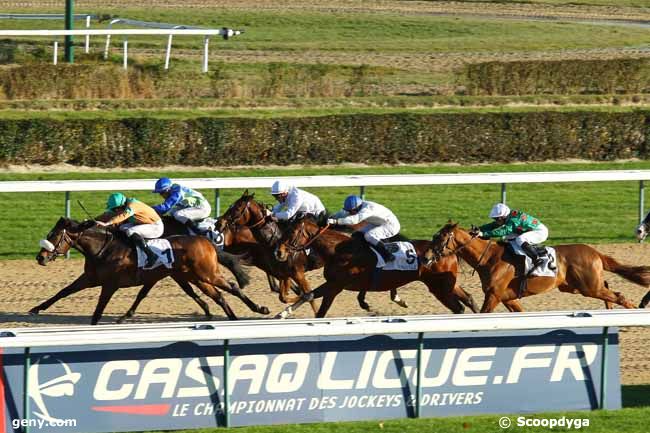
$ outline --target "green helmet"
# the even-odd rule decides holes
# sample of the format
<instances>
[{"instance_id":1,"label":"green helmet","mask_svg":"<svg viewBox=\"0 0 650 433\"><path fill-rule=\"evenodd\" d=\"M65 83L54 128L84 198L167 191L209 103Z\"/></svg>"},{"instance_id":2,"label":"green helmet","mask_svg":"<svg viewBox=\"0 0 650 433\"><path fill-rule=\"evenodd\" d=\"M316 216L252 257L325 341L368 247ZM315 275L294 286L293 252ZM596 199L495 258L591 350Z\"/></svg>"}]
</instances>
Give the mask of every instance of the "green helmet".
<instances>
[{"instance_id":1,"label":"green helmet","mask_svg":"<svg viewBox=\"0 0 650 433\"><path fill-rule=\"evenodd\" d=\"M107 204L107 210L111 210L118 207L122 206L126 203L127 199L125 195L121 193L113 193L108 197Z\"/></svg>"}]
</instances>

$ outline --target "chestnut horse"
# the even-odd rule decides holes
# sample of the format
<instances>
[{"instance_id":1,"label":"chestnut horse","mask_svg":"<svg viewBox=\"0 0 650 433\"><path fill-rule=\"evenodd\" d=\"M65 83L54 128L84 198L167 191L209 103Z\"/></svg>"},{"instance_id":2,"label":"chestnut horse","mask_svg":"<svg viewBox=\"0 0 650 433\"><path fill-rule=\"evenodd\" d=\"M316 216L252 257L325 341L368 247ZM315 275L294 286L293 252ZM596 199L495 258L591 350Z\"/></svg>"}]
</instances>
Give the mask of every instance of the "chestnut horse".
<instances>
[{"instance_id":1,"label":"chestnut horse","mask_svg":"<svg viewBox=\"0 0 650 433\"><path fill-rule=\"evenodd\" d=\"M530 276L522 296L529 296L549 291L557 287L561 291L601 299L606 302L607 308L611 308L613 302L627 308L634 308L633 304L624 297L622 293L612 291L604 277L603 270L613 272L632 282L647 287L650 283L650 266L629 266L620 264L613 258L603 254L588 245L580 244L554 246L556 253L557 275L553 277ZM435 257L442 258L452 255L458 255L477 271L481 281L485 297L481 312L492 312L498 303L517 299L522 276L515 274L520 260L506 253L505 245L488 241L477 237L453 223L447 223L433 238L432 252Z\"/></svg>"},{"instance_id":2,"label":"chestnut horse","mask_svg":"<svg viewBox=\"0 0 650 433\"><path fill-rule=\"evenodd\" d=\"M365 291L385 291L392 290L414 281L422 281L434 296L454 313L463 313L463 303L477 313L477 309L471 296L456 284L458 269L458 261L453 255L435 263L424 264L420 261L416 271L376 271L376 256L365 241L354 236L350 237L335 230L331 230L329 225L320 227L316 219L310 216L294 219L285 232L276 251L277 260L284 260L289 256L308 248L314 249L325 261L324 277L327 281L311 292L302 296L300 300L280 313L279 317L286 317L304 303L323 296L322 304L315 317L324 317L338 294L343 290L359 291L358 301L362 308L369 309L364 299ZM431 246L431 242L424 240L412 241L420 259Z\"/></svg>"},{"instance_id":3,"label":"chestnut horse","mask_svg":"<svg viewBox=\"0 0 650 433\"><path fill-rule=\"evenodd\" d=\"M91 321L93 325L99 321L106 306L117 289L141 284L149 288L166 276L170 276L185 289L191 283L197 286L208 296L221 306L230 320L237 318L217 288L219 288L240 298L251 310L261 314L268 314L268 309L256 304L244 295L236 284L228 283L221 274L216 251L212 243L203 237L191 236L173 236L168 239L172 247L175 259L171 269L162 266L149 270L137 269L137 259L135 251L122 234L97 226L92 220L80 224L68 218L61 218L47 236L47 240L36 257L39 264L43 266L68 252L70 248L75 248L85 256L84 273L54 296L31 310L32 315L46 309L59 300L89 287L102 286L100 297Z\"/></svg>"}]
</instances>

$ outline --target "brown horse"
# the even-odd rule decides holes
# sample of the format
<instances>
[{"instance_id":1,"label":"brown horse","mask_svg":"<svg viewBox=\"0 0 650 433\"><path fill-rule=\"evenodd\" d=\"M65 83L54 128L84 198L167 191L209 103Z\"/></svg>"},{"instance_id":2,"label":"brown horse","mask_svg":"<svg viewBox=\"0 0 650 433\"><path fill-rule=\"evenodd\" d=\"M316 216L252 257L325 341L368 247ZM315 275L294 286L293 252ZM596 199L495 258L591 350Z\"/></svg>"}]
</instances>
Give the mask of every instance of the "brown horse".
<instances>
[{"instance_id":1,"label":"brown horse","mask_svg":"<svg viewBox=\"0 0 650 433\"><path fill-rule=\"evenodd\" d=\"M142 284L149 289L164 277L170 276L187 292L187 286L193 294L190 283L198 286L200 290L221 306L229 319L237 319L218 289L219 288L240 298L253 311L263 314L268 314L268 309L258 305L245 296L236 284L227 282L221 274L215 248L207 239L195 236L173 236L168 239L172 247L175 259L171 269L161 266L151 270L141 270L137 268L137 259L135 251L123 238L122 234L95 225L94 221L88 221L80 224L67 218L61 218L47 236L48 246L42 248L36 258L39 264L44 265L74 248L85 256L84 273L54 296L31 310L34 315L46 309L59 300L86 288L98 286L103 287L91 323L97 323L110 299L117 289Z\"/></svg>"},{"instance_id":2,"label":"brown horse","mask_svg":"<svg viewBox=\"0 0 650 433\"><path fill-rule=\"evenodd\" d=\"M237 233L244 229L250 231L255 239L255 244L242 245L253 263L268 274L273 276L280 281L280 301L284 303L293 302L299 298L288 296L292 280L296 282L301 295L310 290L309 284L305 276L305 271L318 268L323 265L318 259L310 261L304 251L294 254L284 262L278 262L273 253L282 233L279 223L268 217L268 211L264 204L254 200L254 194L249 194L247 189L240 198L232 204L218 221L216 227L221 233L229 231ZM312 307L314 312L318 309L313 302Z\"/></svg>"},{"instance_id":3,"label":"brown horse","mask_svg":"<svg viewBox=\"0 0 650 433\"><path fill-rule=\"evenodd\" d=\"M456 284L459 263L455 257L448 257L435 263L425 264L419 261L417 271L376 271L376 256L364 241L330 229L328 225L321 228L315 218L309 216L295 219L286 230L275 253L279 261L306 248L314 248L325 261L324 277L327 281L313 291L302 296L300 300L283 311L279 316L286 317L293 311L304 303L316 298L324 297L316 317L324 317L338 294L343 290L359 291L358 301L362 308L369 309L363 298L365 291L385 291L392 290L414 281L422 281L432 294L454 313L463 313L463 303L476 313L477 309L471 296ZM419 258L431 247L430 241L416 240L413 243Z\"/></svg>"},{"instance_id":4,"label":"brown horse","mask_svg":"<svg viewBox=\"0 0 650 433\"><path fill-rule=\"evenodd\" d=\"M609 309L613 303L632 309L634 305L619 292L613 292L604 278L603 270L613 272L632 282L647 287L650 283L650 266L628 266L620 264L612 257L602 254L593 248L584 244L556 245L557 277L530 276L522 296L529 296L546 292L556 287L563 292L578 294L604 300ZM517 299L522 277L516 273L520 260L506 253L505 244L495 243L477 237L453 223L447 223L433 238L432 252L435 257L442 258L452 255L458 255L477 271L481 281L485 297L481 312L492 312L499 302L509 302Z\"/></svg>"}]
</instances>

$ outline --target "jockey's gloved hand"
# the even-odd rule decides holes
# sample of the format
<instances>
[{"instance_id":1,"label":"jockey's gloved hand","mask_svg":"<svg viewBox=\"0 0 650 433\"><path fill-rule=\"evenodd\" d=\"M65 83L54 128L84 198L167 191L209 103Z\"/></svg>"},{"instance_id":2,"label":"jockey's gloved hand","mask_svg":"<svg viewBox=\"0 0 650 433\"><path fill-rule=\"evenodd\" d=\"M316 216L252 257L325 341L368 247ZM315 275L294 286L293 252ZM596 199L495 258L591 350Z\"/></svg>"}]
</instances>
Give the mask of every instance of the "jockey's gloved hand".
<instances>
[{"instance_id":1,"label":"jockey's gloved hand","mask_svg":"<svg viewBox=\"0 0 650 433\"><path fill-rule=\"evenodd\" d=\"M337 224L337 220L332 218L329 218L327 221L327 223L331 225L335 225Z\"/></svg>"},{"instance_id":2,"label":"jockey's gloved hand","mask_svg":"<svg viewBox=\"0 0 650 433\"><path fill-rule=\"evenodd\" d=\"M469 232L472 237L483 237L483 234L479 228L475 226L472 226Z\"/></svg>"}]
</instances>

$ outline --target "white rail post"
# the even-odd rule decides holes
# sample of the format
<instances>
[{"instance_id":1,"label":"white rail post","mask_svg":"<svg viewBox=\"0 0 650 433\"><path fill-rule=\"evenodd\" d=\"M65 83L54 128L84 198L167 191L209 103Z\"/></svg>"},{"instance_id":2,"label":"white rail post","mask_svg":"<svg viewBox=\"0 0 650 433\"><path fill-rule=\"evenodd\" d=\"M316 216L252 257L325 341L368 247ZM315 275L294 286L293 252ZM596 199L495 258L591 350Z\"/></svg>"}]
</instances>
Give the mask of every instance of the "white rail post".
<instances>
[{"instance_id":1,"label":"white rail post","mask_svg":"<svg viewBox=\"0 0 650 433\"><path fill-rule=\"evenodd\" d=\"M70 191L66 191L65 194L65 217L70 219L71 215L71 206ZM70 258L70 251L69 249L66 253L66 258Z\"/></svg>"},{"instance_id":2,"label":"white rail post","mask_svg":"<svg viewBox=\"0 0 650 433\"><path fill-rule=\"evenodd\" d=\"M127 70L128 64L128 39L126 36L123 43L124 51L123 66L124 70Z\"/></svg>"},{"instance_id":3,"label":"white rail post","mask_svg":"<svg viewBox=\"0 0 650 433\"><path fill-rule=\"evenodd\" d=\"M208 52L209 36L206 35L204 38L204 49L203 68L203 72L206 73L208 72Z\"/></svg>"},{"instance_id":4,"label":"white rail post","mask_svg":"<svg viewBox=\"0 0 650 433\"><path fill-rule=\"evenodd\" d=\"M165 61L165 65L164 69L167 70L169 69L170 58L173 36L171 33L168 37L168 41L167 46Z\"/></svg>"},{"instance_id":5,"label":"white rail post","mask_svg":"<svg viewBox=\"0 0 650 433\"><path fill-rule=\"evenodd\" d=\"M506 204L506 185L507 184L503 183L501 185L501 203Z\"/></svg>"},{"instance_id":6,"label":"white rail post","mask_svg":"<svg viewBox=\"0 0 650 433\"><path fill-rule=\"evenodd\" d=\"M53 55L53 64L56 65L58 64L58 41L55 40L54 42Z\"/></svg>"},{"instance_id":7,"label":"white rail post","mask_svg":"<svg viewBox=\"0 0 650 433\"><path fill-rule=\"evenodd\" d=\"M89 52L90 36L88 33L85 37L85 53L88 54ZM91 19L90 15L89 15L87 16L86 17L86 28L88 29L90 27Z\"/></svg>"},{"instance_id":8,"label":"white rail post","mask_svg":"<svg viewBox=\"0 0 650 433\"><path fill-rule=\"evenodd\" d=\"M362 200L365 200L365 186L360 186L360 190L359 194Z\"/></svg>"}]
</instances>

